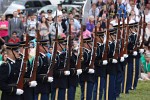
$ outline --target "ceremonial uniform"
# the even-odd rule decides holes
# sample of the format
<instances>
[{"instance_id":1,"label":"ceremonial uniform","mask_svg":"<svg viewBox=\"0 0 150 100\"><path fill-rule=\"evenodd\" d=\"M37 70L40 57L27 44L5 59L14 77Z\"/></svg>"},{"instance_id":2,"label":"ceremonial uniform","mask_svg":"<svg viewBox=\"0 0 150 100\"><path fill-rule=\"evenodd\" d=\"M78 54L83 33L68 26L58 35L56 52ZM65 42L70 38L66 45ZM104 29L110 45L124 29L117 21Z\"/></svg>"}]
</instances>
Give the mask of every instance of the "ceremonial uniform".
<instances>
[{"instance_id":1,"label":"ceremonial uniform","mask_svg":"<svg viewBox=\"0 0 150 100\"><path fill-rule=\"evenodd\" d=\"M107 71L106 74L107 72L106 86L106 95L108 93L108 100L116 100L116 96L115 93L116 93L115 89L116 85L115 87L116 83L115 83L117 72L117 59L113 59L114 53L116 48L115 47L116 42L114 41L111 42L110 40L109 45L108 59L108 63L106 71ZM108 76L109 74L109 78ZM108 88L108 91L107 90Z\"/></svg>"},{"instance_id":2,"label":"ceremonial uniform","mask_svg":"<svg viewBox=\"0 0 150 100\"><path fill-rule=\"evenodd\" d=\"M89 72L89 67L88 69L89 65L89 64L91 56L91 52L85 48L84 47L83 53L84 51L83 55L83 59L85 60L83 60L81 65L82 73L79 77L80 84L81 88L81 100L87 99L85 100L91 100L92 99L92 95L95 78L94 80L94 73Z\"/></svg>"},{"instance_id":3,"label":"ceremonial uniform","mask_svg":"<svg viewBox=\"0 0 150 100\"><path fill-rule=\"evenodd\" d=\"M94 100L98 99L96 98L99 97L99 100L102 100L102 97L105 91L106 79L106 68L102 63L103 59L102 61L102 55L104 51L104 44L100 43L98 43L97 51L97 55L95 61L95 80L94 85L93 96L93 100ZM98 85L100 85L99 88L100 86L99 90L99 94L97 94L98 92L97 93L98 89ZM100 96L97 96L98 95Z\"/></svg>"},{"instance_id":4,"label":"ceremonial uniform","mask_svg":"<svg viewBox=\"0 0 150 100\"><path fill-rule=\"evenodd\" d=\"M14 60L10 58L7 58L6 62L1 65L0 68L0 88L2 91L1 100L13 100L11 99L17 100L21 100L20 96L23 92L22 90L22 93L18 93L17 85L17 81L19 76L21 64L20 66L18 62L16 61L18 60ZM19 45L17 44L9 44L7 45L6 43L7 48L10 47L8 48L12 50L12 52L14 52L13 50L16 50L17 49Z\"/></svg>"},{"instance_id":5,"label":"ceremonial uniform","mask_svg":"<svg viewBox=\"0 0 150 100\"><path fill-rule=\"evenodd\" d=\"M64 71L64 64L65 60L64 57L66 56L66 52L65 51L61 51L63 52L57 54L57 56L56 60L57 60L54 70L53 68L54 75L53 73L54 81L52 83L52 100L56 100L54 99L57 98L57 100L65 100L65 95L66 89L68 85L67 80L67 76L65 76ZM58 95L56 95L57 93L57 89L58 91Z\"/></svg>"},{"instance_id":6,"label":"ceremonial uniform","mask_svg":"<svg viewBox=\"0 0 150 100\"><path fill-rule=\"evenodd\" d=\"M49 60L46 54L47 53L44 53L40 52L39 57L39 65L37 71L36 77L37 85L35 89L35 95L36 93L35 98L35 100L38 100L39 98L40 97L41 100L49 100L49 94L51 89L50 85L52 85L48 82L47 71L48 73L49 63L48 59ZM41 45L44 49L46 45L47 47L47 41L49 40L42 40L44 41L40 41L40 42ZM38 95L42 95L40 96Z\"/></svg>"},{"instance_id":7,"label":"ceremonial uniform","mask_svg":"<svg viewBox=\"0 0 150 100\"><path fill-rule=\"evenodd\" d=\"M70 61L70 75L68 77L68 100L75 100L75 96L76 88L78 84L78 77L76 68L75 64L76 65L77 56L73 53L72 54Z\"/></svg>"}]
</instances>

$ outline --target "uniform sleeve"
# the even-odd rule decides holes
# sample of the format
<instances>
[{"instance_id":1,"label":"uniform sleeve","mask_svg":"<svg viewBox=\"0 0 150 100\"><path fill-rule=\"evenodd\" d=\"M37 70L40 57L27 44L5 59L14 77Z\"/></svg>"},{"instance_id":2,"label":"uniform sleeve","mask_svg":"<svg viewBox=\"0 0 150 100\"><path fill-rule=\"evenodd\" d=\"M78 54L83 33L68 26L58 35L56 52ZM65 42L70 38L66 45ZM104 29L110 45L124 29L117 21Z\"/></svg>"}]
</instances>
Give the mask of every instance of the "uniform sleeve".
<instances>
[{"instance_id":1,"label":"uniform sleeve","mask_svg":"<svg viewBox=\"0 0 150 100\"><path fill-rule=\"evenodd\" d=\"M0 89L4 92L8 92L10 94L16 94L16 87L8 86L7 80L8 81L9 67L7 64L2 64L0 67Z\"/></svg>"}]
</instances>

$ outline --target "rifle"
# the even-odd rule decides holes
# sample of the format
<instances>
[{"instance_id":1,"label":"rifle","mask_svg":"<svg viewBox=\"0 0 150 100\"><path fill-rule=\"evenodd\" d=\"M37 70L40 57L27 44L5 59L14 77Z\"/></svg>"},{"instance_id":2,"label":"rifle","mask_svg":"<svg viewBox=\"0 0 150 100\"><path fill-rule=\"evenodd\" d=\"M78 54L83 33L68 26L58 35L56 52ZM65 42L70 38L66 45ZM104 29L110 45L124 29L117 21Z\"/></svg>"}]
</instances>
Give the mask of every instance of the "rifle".
<instances>
[{"instance_id":1,"label":"rifle","mask_svg":"<svg viewBox=\"0 0 150 100\"><path fill-rule=\"evenodd\" d=\"M67 37L67 43L66 54L64 66L64 71L68 71L70 67L70 62L71 50L71 46L72 48L71 43L71 24L69 24L69 33Z\"/></svg>"},{"instance_id":2,"label":"rifle","mask_svg":"<svg viewBox=\"0 0 150 100\"><path fill-rule=\"evenodd\" d=\"M139 42L141 34L141 30L142 20L142 16L140 20L138 27L139 25L138 30L138 35L135 43L134 50L132 51L137 51L138 49L138 47L137 47L139 44Z\"/></svg>"},{"instance_id":3,"label":"rifle","mask_svg":"<svg viewBox=\"0 0 150 100\"><path fill-rule=\"evenodd\" d=\"M34 65L32 69L32 73L31 71L29 82L37 80L36 79L36 75L37 69L39 62L39 46L40 34L38 29L37 31L37 36L36 49L36 53L33 65Z\"/></svg>"},{"instance_id":4,"label":"rifle","mask_svg":"<svg viewBox=\"0 0 150 100\"><path fill-rule=\"evenodd\" d=\"M81 69L81 61L83 57L83 24L81 28L80 41L80 46L78 52L78 57L76 63L76 69Z\"/></svg>"},{"instance_id":5,"label":"rifle","mask_svg":"<svg viewBox=\"0 0 150 100\"><path fill-rule=\"evenodd\" d=\"M144 13L143 26L142 24L143 28L143 31L142 42L140 46L140 49L143 49L144 42L145 32L146 24L145 19L145 15Z\"/></svg>"},{"instance_id":6,"label":"rifle","mask_svg":"<svg viewBox=\"0 0 150 100\"><path fill-rule=\"evenodd\" d=\"M105 50L103 53L103 60L107 60L108 47L109 37L109 19L107 19L107 26L106 33L106 37Z\"/></svg>"},{"instance_id":7,"label":"rifle","mask_svg":"<svg viewBox=\"0 0 150 100\"><path fill-rule=\"evenodd\" d=\"M117 39L115 51L114 58L115 59L117 60L119 55L119 46L120 42L119 44L121 36L120 27L120 18L118 16L118 24L117 35Z\"/></svg>"},{"instance_id":8,"label":"rifle","mask_svg":"<svg viewBox=\"0 0 150 100\"><path fill-rule=\"evenodd\" d=\"M128 42L129 30L129 17L127 17L127 25L126 26L127 30L126 28L127 32L125 41L125 45L124 54L128 54L127 50L128 46Z\"/></svg>"},{"instance_id":9,"label":"rifle","mask_svg":"<svg viewBox=\"0 0 150 100\"><path fill-rule=\"evenodd\" d=\"M94 64L96 56L97 44L97 36L96 38L97 34L96 36L97 32L97 26L95 26L95 35L92 46L94 46L92 48L91 57L90 61L89 66L90 69L94 69Z\"/></svg>"},{"instance_id":10,"label":"rifle","mask_svg":"<svg viewBox=\"0 0 150 100\"><path fill-rule=\"evenodd\" d=\"M48 77L52 77L53 75L53 70L55 66L55 61L57 52L58 38L57 39L58 35L58 25L56 25L56 32L55 39L53 43L53 50L51 60L50 66L49 66L47 74ZM56 11L56 13L57 13L57 12Z\"/></svg>"},{"instance_id":11,"label":"rifle","mask_svg":"<svg viewBox=\"0 0 150 100\"><path fill-rule=\"evenodd\" d=\"M24 77L27 65L28 59L28 55L29 55L28 51L29 41L29 36L30 35L26 34L26 38L25 49L24 56L22 60L21 67L21 69L17 83L17 88L19 89L23 89L24 81Z\"/></svg>"}]
</instances>

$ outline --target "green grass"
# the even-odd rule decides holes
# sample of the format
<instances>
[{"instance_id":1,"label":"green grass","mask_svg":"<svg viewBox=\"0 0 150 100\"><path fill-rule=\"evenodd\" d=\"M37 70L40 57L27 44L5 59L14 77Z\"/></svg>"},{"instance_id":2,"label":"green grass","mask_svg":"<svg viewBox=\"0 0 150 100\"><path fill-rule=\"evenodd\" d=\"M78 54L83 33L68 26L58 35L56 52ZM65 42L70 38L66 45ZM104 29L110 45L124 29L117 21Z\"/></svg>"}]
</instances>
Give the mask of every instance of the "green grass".
<instances>
[{"instance_id":1,"label":"green grass","mask_svg":"<svg viewBox=\"0 0 150 100\"><path fill-rule=\"evenodd\" d=\"M139 81L138 85L136 90L131 90L129 94L121 94L121 96L116 100L150 100L150 81ZM81 93L80 90L81 92L80 88L81 87L78 87L76 92L76 96L75 100L80 100ZM1 90L0 93L1 95Z\"/></svg>"},{"instance_id":2,"label":"green grass","mask_svg":"<svg viewBox=\"0 0 150 100\"><path fill-rule=\"evenodd\" d=\"M121 96L116 100L150 100L150 81L139 81L138 85L136 90L131 90L129 94L121 94ZM80 92L81 94L80 89L78 86L76 93L76 96L75 100L80 100Z\"/></svg>"}]
</instances>

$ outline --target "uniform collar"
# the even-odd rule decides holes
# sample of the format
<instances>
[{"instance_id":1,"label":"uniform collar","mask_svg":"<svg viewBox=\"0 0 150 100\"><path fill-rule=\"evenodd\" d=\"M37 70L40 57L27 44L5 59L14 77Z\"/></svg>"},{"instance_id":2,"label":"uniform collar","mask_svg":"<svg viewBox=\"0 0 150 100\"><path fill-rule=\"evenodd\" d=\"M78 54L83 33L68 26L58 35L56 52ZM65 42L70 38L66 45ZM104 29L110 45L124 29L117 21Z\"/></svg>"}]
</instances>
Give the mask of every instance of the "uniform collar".
<instances>
[{"instance_id":1,"label":"uniform collar","mask_svg":"<svg viewBox=\"0 0 150 100\"><path fill-rule=\"evenodd\" d=\"M12 58L7 57L7 59L14 63L15 63L15 60L11 59Z\"/></svg>"},{"instance_id":2,"label":"uniform collar","mask_svg":"<svg viewBox=\"0 0 150 100\"><path fill-rule=\"evenodd\" d=\"M41 55L45 57L46 55L44 53L40 52Z\"/></svg>"}]
</instances>

